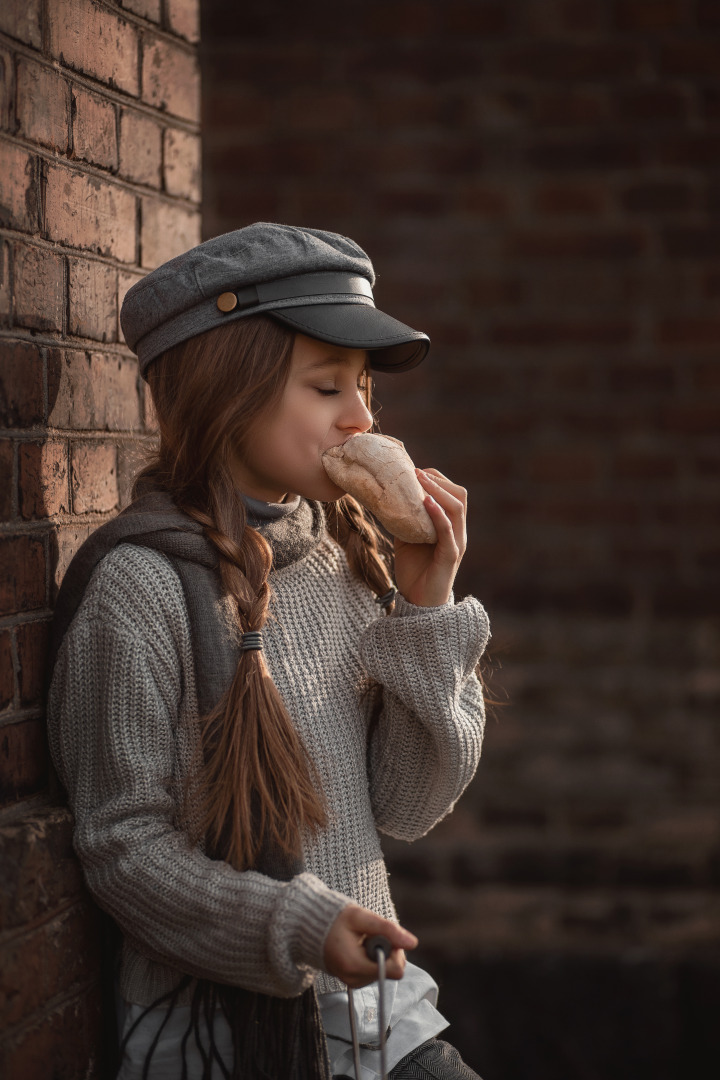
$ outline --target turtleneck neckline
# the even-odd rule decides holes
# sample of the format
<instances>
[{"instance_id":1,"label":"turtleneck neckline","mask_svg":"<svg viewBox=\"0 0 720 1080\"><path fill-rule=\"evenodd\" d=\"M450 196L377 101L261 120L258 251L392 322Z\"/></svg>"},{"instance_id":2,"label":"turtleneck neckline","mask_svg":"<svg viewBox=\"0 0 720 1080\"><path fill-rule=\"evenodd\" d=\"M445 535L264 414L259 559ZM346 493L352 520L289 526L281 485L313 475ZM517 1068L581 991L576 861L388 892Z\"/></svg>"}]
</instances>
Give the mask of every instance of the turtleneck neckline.
<instances>
[{"instance_id":1,"label":"turtleneck neckline","mask_svg":"<svg viewBox=\"0 0 720 1080\"><path fill-rule=\"evenodd\" d=\"M271 503L258 500L244 494L240 494L248 512L249 525L254 528L256 524L279 520L291 514L298 509L301 499L301 495L295 495L285 502L277 503Z\"/></svg>"}]
</instances>

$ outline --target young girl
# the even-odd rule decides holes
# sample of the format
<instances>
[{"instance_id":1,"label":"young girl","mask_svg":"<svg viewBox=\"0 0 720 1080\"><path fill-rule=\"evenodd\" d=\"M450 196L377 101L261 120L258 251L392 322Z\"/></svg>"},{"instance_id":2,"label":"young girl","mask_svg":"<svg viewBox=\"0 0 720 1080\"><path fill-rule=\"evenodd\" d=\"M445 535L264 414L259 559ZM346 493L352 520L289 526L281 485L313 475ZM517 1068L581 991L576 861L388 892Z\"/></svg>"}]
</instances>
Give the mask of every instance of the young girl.
<instances>
[{"instance_id":1,"label":"young girl","mask_svg":"<svg viewBox=\"0 0 720 1080\"><path fill-rule=\"evenodd\" d=\"M378 932L388 937L387 1062L391 1077L476 1077L439 1034L448 1024L435 1008L438 986L403 954L418 943L396 920L377 831L410 841L423 835L450 811L477 769L483 729L483 697L475 669L489 636L486 613L472 596L455 605L452 585L465 548L466 492L435 469L417 472L438 537L436 545L390 544L368 513L330 481L320 461L325 450L371 428L370 370L401 373L424 359L429 339L374 307L372 264L356 243L334 233L261 223L212 239L150 273L126 295L122 326L151 390L160 432L158 453L137 478L131 506L88 538L66 573L55 611L48 713L52 754L75 815L75 843L89 889L123 936L117 986L122 1078L336 1077L354 1074L346 989L353 987L363 1080L379 1077L376 965L367 958L362 942Z\"/></svg>"}]
</instances>

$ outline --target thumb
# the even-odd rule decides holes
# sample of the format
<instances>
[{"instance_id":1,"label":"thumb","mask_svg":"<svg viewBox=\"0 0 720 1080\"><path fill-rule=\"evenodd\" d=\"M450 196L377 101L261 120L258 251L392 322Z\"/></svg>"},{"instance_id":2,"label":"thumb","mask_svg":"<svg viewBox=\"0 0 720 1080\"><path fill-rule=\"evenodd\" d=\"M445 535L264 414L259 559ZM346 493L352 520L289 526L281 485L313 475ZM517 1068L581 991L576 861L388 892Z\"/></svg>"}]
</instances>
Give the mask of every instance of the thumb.
<instances>
[{"instance_id":1,"label":"thumb","mask_svg":"<svg viewBox=\"0 0 720 1080\"><path fill-rule=\"evenodd\" d=\"M359 909L355 914L359 918L354 928L367 936L380 935L386 937L394 949L414 949L418 943L417 937L396 923L363 909Z\"/></svg>"}]
</instances>

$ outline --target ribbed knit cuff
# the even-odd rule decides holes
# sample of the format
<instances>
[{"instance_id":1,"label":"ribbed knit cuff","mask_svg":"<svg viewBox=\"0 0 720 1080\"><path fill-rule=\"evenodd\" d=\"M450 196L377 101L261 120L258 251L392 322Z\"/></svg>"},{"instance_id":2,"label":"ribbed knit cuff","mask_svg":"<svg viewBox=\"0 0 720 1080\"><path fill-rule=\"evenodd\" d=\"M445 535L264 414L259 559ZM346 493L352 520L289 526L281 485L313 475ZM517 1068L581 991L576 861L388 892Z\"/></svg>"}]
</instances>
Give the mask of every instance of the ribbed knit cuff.
<instances>
[{"instance_id":1,"label":"ribbed knit cuff","mask_svg":"<svg viewBox=\"0 0 720 1080\"><path fill-rule=\"evenodd\" d=\"M398 591L395 597L395 602L393 612L393 616L416 616L424 613L436 611L445 611L455 606L454 592L452 592L448 601L444 605L428 606L415 605L409 601Z\"/></svg>"},{"instance_id":2,"label":"ribbed knit cuff","mask_svg":"<svg viewBox=\"0 0 720 1080\"><path fill-rule=\"evenodd\" d=\"M346 896L329 888L313 874L306 872L295 876L287 887L287 896L270 932L272 940L275 928L284 936L287 932L291 958L297 964L324 971L324 944L331 927L339 914L352 901Z\"/></svg>"}]
</instances>

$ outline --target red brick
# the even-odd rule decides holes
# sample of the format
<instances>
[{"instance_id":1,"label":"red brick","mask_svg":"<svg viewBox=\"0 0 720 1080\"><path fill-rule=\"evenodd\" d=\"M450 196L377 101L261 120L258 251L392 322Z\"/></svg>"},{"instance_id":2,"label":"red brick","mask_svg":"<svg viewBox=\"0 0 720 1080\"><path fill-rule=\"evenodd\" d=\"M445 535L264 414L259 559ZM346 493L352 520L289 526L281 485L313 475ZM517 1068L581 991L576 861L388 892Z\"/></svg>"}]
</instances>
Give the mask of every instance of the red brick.
<instances>
[{"instance_id":1,"label":"red brick","mask_svg":"<svg viewBox=\"0 0 720 1080\"><path fill-rule=\"evenodd\" d=\"M0 226L17 229L24 232L34 232L38 225L38 214L36 160L22 148L12 144L2 143L3 166L0 170Z\"/></svg>"},{"instance_id":2,"label":"red brick","mask_svg":"<svg viewBox=\"0 0 720 1080\"><path fill-rule=\"evenodd\" d=\"M571 484L579 483L584 484L595 481L599 475L599 463L597 454L576 448L539 451L533 453L528 466L529 476L532 482Z\"/></svg>"},{"instance_id":3,"label":"red brick","mask_svg":"<svg viewBox=\"0 0 720 1080\"><path fill-rule=\"evenodd\" d=\"M68 478L68 454L67 445L64 441L47 440L43 442L22 442L19 447L19 475L20 509L22 517L26 519L42 518L69 511Z\"/></svg>"},{"instance_id":4,"label":"red brick","mask_svg":"<svg viewBox=\"0 0 720 1080\"><path fill-rule=\"evenodd\" d=\"M161 19L161 0L120 0L121 6L137 15L155 23L159 23Z\"/></svg>"},{"instance_id":5,"label":"red brick","mask_svg":"<svg viewBox=\"0 0 720 1080\"><path fill-rule=\"evenodd\" d=\"M716 391L720 390L720 365L714 360L705 362L693 364L691 368L695 387L701 391Z\"/></svg>"},{"instance_id":6,"label":"red brick","mask_svg":"<svg viewBox=\"0 0 720 1080\"><path fill-rule=\"evenodd\" d=\"M14 724L8 724L0 728L0 805L6 805L39 791L47 786L49 762L44 724L41 720L31 720Z\"/></svg>"},{"instance_id":7,"label":"red brick","mask_svg":"<svg viewBox=\"0 0 720 1080\"><path fill-rule=\"evenodd\" d=\"M116 123L116 110L113 104L87 92L75 85L72 92L73 133L73 157L112 170L117 170L118 158Z\"/></svg>"},{"instance_id":8,"label":"red brick","mask_svg":"<svg viewBox=\"0 0 720 1080\"><path fill-rule=\"evenodd\" d=\"M93 176L75 172L61 166L50 166L48 173L46 196L46 216L49 238L58 242L112 256L124 262L135 262L136 204L133 194L116 185L109 184Z\"/></svg>"},{"instance_id":9,"label":"red brick","mask_svg":"<svg viewBox=\"0 0 720 1080\"><path fill-rule=\"evenodd\" d=\"M0 7L0 31L37 49L42 48L42 0L4 0Z\"/></svg>"},{"instance_id":10,"label":"red brick","mask_svg":"<svg viewBox=\"0 0 720 1080\"><path fill-rule=\"evenodd\" d=\"M653 213L681 212L692 208L693 200L693 191L688 185L680 182L658 182L638 182L630 184L620 193L619 199L622 206L630 212Z\"/></svg>"},{"instance_id":11,"label":"red brick","mask_svg":"<svg viewBox=\"0 0 720 1080\"><path fill-rule=\"evenodd\" d=\"M0 239L0 322L7 324L10 320L12 301L11 279L10 272L10 261L11 247L9 243L3 239Z\"/></svg>"},{"instance_id":12,"label":"red brick","mask_svg":"<svg viewBox=\"0 0 720 1080\"><path fill-rule=\"evenodd\" d=\"M18 656L20 669L19 676L20 702L23 707L40 704L43 697L46 660L50 625L46 620L42 622L23 623L17 626L16 633Z\"/></svg>"},{"instance_id":13,"label":"red brick","mask_svg":"<svg viewBox=\"0 0 720 1080\"><path fill-rule=\"evenodd\" d=\"M437 34L457 34L463 37L478 35L482 37L500 35L506 30L509 16L506 4L493 2L479 4L462 0L449 0L441 5L434 5L438 21ZM384 5L380 10L386 9ZM401 29L406 30L406 26Z\"/></svg>"},{"instance_id":14,"label":"red brick","mask_svg":"<svg viewBox=\"0 0 720 1080\"><path fill-rule=\"evenodd\" d=\"M662 85L654 86L636 86L618 91L614 99L615 112L614 117L615 121L621 124L639 124L644 126L650 124L677 127L679 122L687 120L689 112L689 97L681 89Z\"/></svg>"},{"instance_id":15,"label":"red brick","mask_svg":"<svg viewBox=\"0 0 720 1080\"><path fill-rule=\"evenodd\" d=\"M51 536L50 561L52 580L52 601L56 599L57 592L67 569L74 555L87 538L96 527L95 525L75 526L57 528Z\"/></svg>"},{"instance_id":16,"label":"red brick","mask_svg":"<svg viewBox=\"0 0 720 1080\"><path fill-rule=\"evenodd\" d=\"M159 431L159 426L155 409L151 394L148 387L144 391L144 424L145 430L149 433L154 434Z\"/></svg>"},{"instance_id":17,"label":"red brick","mask_svg":"<svg viewBox=\"0 0 720 1080\"><path fill-rule=\"evenodd\" d=\"M537 229L510 231L507 236L508 249L510 256L552 259L576 258L583 259L624 259L633 257L642 253L646 245L645 235L637 230L606 228L602 231L588 232L580 229L563 232Z\"/></svg>"},{"instance_id":18,"label":"red brick","mask_svg":"<svg viewBox=\"0 0 720 1080\"><path fill-rule=\"evenodd\" d=\"M117 316L117 269L97 261L69 259L69 331L71 335L107 342L113 342L116 336Z\"/></svg>"},{"instance_id":19,"label":"red brick","mask_svg":"<svg viewBox=\"0 0 720 1080\"><path fill-rule=\"evenodd\" d=\"M48 11L51 55L63 64L137 97L138 89L137 36L134 27L121 17L95 4L90 0L54 0Z\"/></svg>"},{"instance_id":20,"label":"red brick","mask_svg":"<svg viewBox=\"0 0 720 1080\"><path fill-rule=\"evenodd\" d=\"M628 451L618 454L612 464L612 475L615 480L650 481L654 480L665 481L673 479L677 474L678 463L674 458L666 454L635 451Z\"/></svg>"},{"instance_id":21,"label":"red brick","mask_svg":"<svg viewBox=\"0 0 720 1080\"><path fill-rule=\"evenodd\" d=\"M497 54L496 68L503 76L512 75L539 80L548 79L554 82L566 80L575 83L584 81L605 83L615 79L632 79L642 74L643 50L637 43L608 40L593 42L567 42L546 40L519 45L512 45Z\"/></svg>"},{"instance_id":22,"label":"red brick","mask_svg":"<svg viewBox=\"0 0 720 1080\"><path fill-rule=\"evenodd\" d=\"M198 42L200 34L200 0L167 0L167 15L168 27L171 32L184 38L190 42L194 43Z\"/></svg>"},{"instance_id":23,"label":"red brick","mask_svg":"<svg viewBox=\"0 0 720 1080\"><path fill-rule=\"evenodd\" d=\"M699 402L695 404L679 404L672 408L664 409L659 419L661 430L670 431L690 436L709 436L716 437L720 424L720 406Z\"/></svg>"},{"instance_id":24,"label":"red brick","mask_svg":"<svg viewBox=\"0 0 720 1080\"><path fill-rule=\"evenodd\" d=\"M17 84L17 114L20 134L30 140L52 148L64 154L68 149L69 113L70 98L68 84L55 70L21 59L18 65Z\"/></svg>"},{"instance_id":25,"label":"red brick","mask_svg":"<svg viewBox=\"0 0 720 1080\"><path fill-rule=\"evenodd\" d=\"M589 135L579 133L572 136L547 135L543 138L530 141L526 152L528 164L534 168L545 170L569 170L599 171L638 167L644 164L647 152L640 141L621 135L607 134Z\"/></svg>"},{"instance_id":26,"label":"red brick","mask_svg":"<svg viewBox=\"0 0 720 1080\"><path fill-rule=\"evenodd\" d=\"M46 916L79 894L82 889L81 871L72 844L74 823L69 809L61 806L39 808L19 821L6 822L0 829L0 925L9 930Z\"/></svg>"},{"instance_id":27,"label":"red brick","mask_svg":"<svg viewBox=\"0 0 720 1080\"><path fill-rule=\"evenodd\" d=\"M73 444L71 455L71 478L73 501L73 510L74 514L95 513L104 513L114 510L118 504L117 470L116 449L114 444L95 442Z\"/></svg>"},{"instance_id":28,"label":"red brick","mask_svg":"<svg viewBox=\"0 0 720 1080\"><path fill-rule=\"evenodd\" d=\"M44 607L46 600L45 573L45 548L44 541L36 536L0 537L0 615L29 611Z\"/></svg>"},{"instance_id":29,"label":"red brick","mask_svg":"<svg viewBox=\"0 0 720 1080\"><path fill-rule=\"evenodd\" d=\"M709 345L716 346L720 340L720 319L708 317L704 318L696 317L677 317L672 319L665 319L660 321L658 338L662 343L676 345Z\"/></svg>"},{"instance_id":30,"label":"red brick","mask_svg":"<svg viewBox=\"0 0 720 1080\"><path fill-rule=\"evenodd\" d=\"M143 58L142 99L151 106L189 120L199 122L200 116L200 82L198 60L196 54L162 39L148 37L143 40Z\"/></svg>"},{"instance_id":31,"label":"red brick","mask_svg":"<svg viewBox=\"0 0 720 1080\"><path fill-rule=\"evenodd\" d=\"M537 212L551 216L591 216L596 217L605 213L608 207L608 192L604 185L591 182L582 183L577 182L568 184L550 183L538 184L532 196L532 205Z\"/></svg>"},{"instance_id":32,"label":"red brick","mask_svg":"<svg viewBox=\"0 0 720 1080\"><path fill-rule=\"evenodd\" d=\"M168 194L190 200L199 203L201 198L200 185L201 161L199 137L173 128L166 128L164 135L164 171L165 189Z\"/></svg>"},{"instance_id":33,"label":"red brick","mask_svg":"<svg viewBox=\"0 0 720 1080\"><path fill-rule=\"evenodd\" d=\"M660 164L699 169L705 171L716 168L720 162L720 136L705 132L701 135L693 133L672 134L657 139L657 157Z\"/></svg>"},{"instance_id":34,"label":"red brick","mask_svg":"<svg viewBox=\"0 0 720 1080\"><path fill-rule=\"evenodd\" d=\"M509 275L488 275L474 275L468 279L466 284L468 301L474 306L493 308L499 306L511 305L516 306L522 302L525 295L525 290L520 277Z\"/></svg>"},{"instance_id":35,"label":"red brick","mask_svg":"<svg viewBox=\"0 0 720 1080\"><path fill-rule=\"evenodd\" d=\"M720 27L720 12L716 0L698 0L696 7L696 15L699 26L703 28L716 28Z\"/></svg>"},{"instance_id":36,"label":"red brick","mask_svg":"<svg viewBox=\"0 0 720 1080\"><path fill-rule=\"evenodd\" d=\"M7 131L13 130L15 117L14 100L14 71L12 54L4 48L0 48L0 129Z\"/></svg>"},{"instance_id":37,"label":"red brick","mask_svg":"<svg viewBox=\"0 0 720 1080\"><path fill-rule=\"evenodd\" d=\"M720 227L707 223L699 226L678 226L664 228L661 233L665 253L671 257L703 259L707 258L716 259L720 245Z\"/></svg>"},{"instance_id":38,"label":"red brick","mask_svg":"<svg viewBox=\"0 0 720 1080\"><path fill-rule=\"evenodd\" d=\"M137 363L134 358L93 354L89 357L83 352L68 350L64 352L53 351L49 360L49 388L51 395L50 425L55 427L72 430L138 430L140 426L139 404L137 388Z\"/></svg>"},{"instance_id":39,"label":"red brick","mask_svg":"<svg viewBox=\"0 0 720 1080\"><path fill-rule=\"evenodd\" d=\"M483 217L495 220L508 217L511 211L511 204L508 192L498 185L477 180L467 180L462 179L456 188L455 198L458 209L463 213L472 214L474 218Z\"/></svg>"},{"instance_id":40,"label":"red brick","mask_svg":"<svg viewBox=\"0 0 720 1080\"><path fill-rule=\"evenodd\" d=\"M622 31L647 31L673 29L692 25L692 18L689 6L686 0L621 0L614 6L615 26Z\"/></svg>"},{"instance_id":41,"label":"red brick","mask_svg":"<svg viewBox=\"0 0 720 1080\"><path fill-rule=\"evenodd\" d=\"M0 439L0 522L9 521L14 515L13 505L14 487L14 442L10 439Z\"/></svg>"},{"instance_id":42,"label":"red brick","mask_svg":"<svg viewBox=\"0 0 720 1080\"><path fill-rule=\"evenodd\" d=\"M495 343L543 348L583 344L621 344L631 342L635 334L635 329L631 321L614 319L600 320L518 320L514 318L512 322L504 323L498 321L491 326L488 333L489 340Z\"/></svg>"},{"instance_id":43,"label":"red brick","mask_svg":"<svg viewBox=\"0 0 720 1080\"><path fill-rule=\"evenodd\" d=\"M157 188L161 186L162 138L162 130L153 119L134 111L123 110L121 114L120 129L120 174L128 179Z\"/></svg>"},{"instance_id":44,"label":"red brick","mask_svg":"<svg viewBox=\"0 0 720 1080\"><path fill-rule=\"evenodd\" d=\"M200 242L200 213L162 201L144 198L142 202L141 253L141 265L147 269L151 269L196 245Z\"/></svg>"},{"instance_id":45,"label":"red brick","mask_svg":"<svg viewBox=\"0 0 720 1080\"><path fill-rule=\"evenodd\" d=\"M0 1047L0 1074L11 1080L73 1080L79 1077L97 1076L97 1064L103 1037L101 1012L102 996L97 985L93 984L52 1011L39 1014L35 1024L22 1026L17 1032L10 1032ZM72 1038L68 1038L68 1032L72 1032Z\"/></svg>"},{"instance_id":46,"label":"red brick","mask_svg":"<svg viewBox=\"0 0 720 1080\"><path fill-rule=\"evenodd\" d=\"M24 428L33 426L41 423L44 415L43 395L43 360L40 352L35 346L23 343L4 341L0 346L0 427Z\"/></svg>"},{"instance_id":47,"label":"red brick","mask_svg":"<svg viewBox=\"0 0 720 1080\"><path fill-rule=\"evenodd\" d=\"M609 123L611 111L609 95L606 89L599 90L580 87L563 87L562 91L536 88L529 103L529 123L534 127L566 127L586 128Z\"/></svg>"},{"instance_id":48,"label":"red brick","mask_svg":"<svg viewBox=\"0 0 720 1080\"><path fill-rule=\"evenodd\" d=\"M720 43L715 37L685 39L687 38L672 39L664 41L659 51L659 70L660 78L669 77L688 77L693 83L703 77L716 78L720 62Z\"/></svg>"},{"instance_id":49,"label":"red brick","mask_svg":"<svg viewBox=\"0 0 720 1080\"><path fill-rule=\"evenodd\" d=\"M15 677L12 647L12 631L3 629L0 633L0 710L4 710L13 704L15 691Z\"/></svg>"},{"instance_id":50,"label":"red brick","mask_svg":"<svg viewBox=\"0 0 720 1080\"><path fill-rule=\"evenodd\" d=\"M120 0L120 6L143 18L147 18L150 23L160 23L161 11L161 0Z\"/></svg>"},{"instance_id":51,"label":"red brick","mask_svg":"<svg viewBox=\"0 0 720 1080\"><path fill-rule=\"evenodd\" d=\"M14 250L14 324L32 329L62 332L64 311L64 262L62 257L47 249L16 243Z\"/></svg>"}]
</instances>

